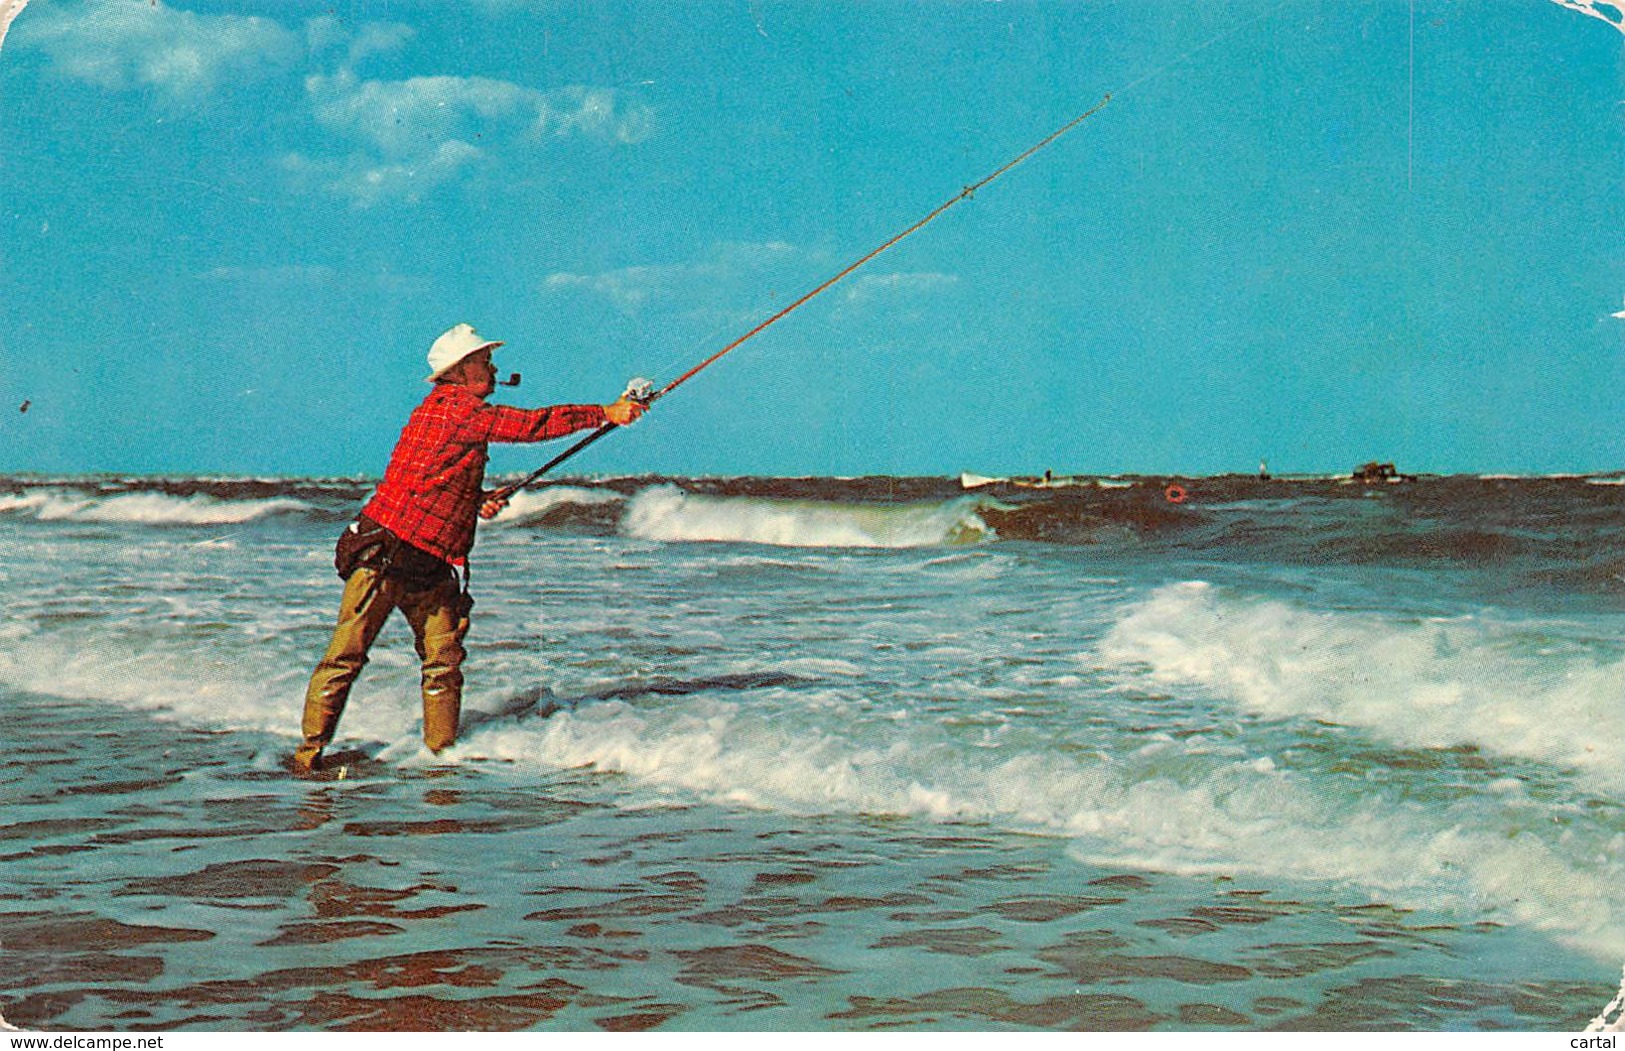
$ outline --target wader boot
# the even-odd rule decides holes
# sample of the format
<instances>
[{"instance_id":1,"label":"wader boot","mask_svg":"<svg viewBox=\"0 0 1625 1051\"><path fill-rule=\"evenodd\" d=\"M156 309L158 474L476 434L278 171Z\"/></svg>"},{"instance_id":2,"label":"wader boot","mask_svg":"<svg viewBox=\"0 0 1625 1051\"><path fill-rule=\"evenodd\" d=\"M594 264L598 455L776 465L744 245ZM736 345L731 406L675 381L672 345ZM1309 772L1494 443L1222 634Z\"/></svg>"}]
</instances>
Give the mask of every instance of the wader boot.
<instances>
[{"instance_id":1,"label":"wader boot","mask_svg":"<svg viewBox=\"0 0 1625 1051\"><path fill-rule=\"evenodd\" d=\"M319 769L322 751L332 742L353 684L367 660L368 651L394 608L401 609L413 631L416 650L422 662L423 737L426 745L436 753L456 742L463 681L461 666L466 654L463 643L469 627L470 601L454 577L416 592L373 568L356 568L346 583L337 624L328 650L314 671L307 690L302 721L303 740L290 763L296 773Z\"/></svg>"}]
</instances>

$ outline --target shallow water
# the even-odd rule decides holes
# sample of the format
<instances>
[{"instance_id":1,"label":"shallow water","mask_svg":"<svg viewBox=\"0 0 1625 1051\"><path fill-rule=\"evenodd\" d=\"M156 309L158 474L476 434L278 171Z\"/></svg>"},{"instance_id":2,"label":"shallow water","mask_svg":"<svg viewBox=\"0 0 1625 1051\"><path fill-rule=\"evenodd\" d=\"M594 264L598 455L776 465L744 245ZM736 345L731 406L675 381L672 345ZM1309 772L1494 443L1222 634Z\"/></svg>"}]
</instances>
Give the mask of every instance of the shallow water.
<instances>
[{"instance_id":1,"label":"shallow water","mask_svg":"<svg viewBox=\"0 0 1625 1051\"><path fill-rule=\"evenodd\" d=\"M461 743L438 763L417 744L416 662L403 622L387 628L345 714L339 745L362 754L322 781L285 776L304 684L337 609L330 542L366 490L357 483L19 479L0 503L0 575L12 600L0 620L0 705L12 741L0 769L0 1011L13 1024L45 1028L858 1029L888 1028L1579 1029L1612 997L1625 946L1621 595L1611 568L1625 493L1598 480L1432 480L1381 490L1185 479L1191 501L1168 505L1158 479L1123 488L963 493L939 480L623 480L526 494L476 548L470 678Z\"/></svg>"}]
</instances>

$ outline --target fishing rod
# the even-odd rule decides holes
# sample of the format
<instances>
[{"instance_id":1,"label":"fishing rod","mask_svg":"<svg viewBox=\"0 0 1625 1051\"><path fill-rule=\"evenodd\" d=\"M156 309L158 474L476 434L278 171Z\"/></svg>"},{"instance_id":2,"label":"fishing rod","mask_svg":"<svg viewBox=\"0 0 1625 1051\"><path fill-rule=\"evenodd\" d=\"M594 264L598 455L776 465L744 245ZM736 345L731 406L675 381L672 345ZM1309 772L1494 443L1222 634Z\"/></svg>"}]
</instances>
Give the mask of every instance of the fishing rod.
<instances>
[{"instance_id":1,"label":"fishing rod","mask_svg":"<svg viewBox=\"0 0 1625 1051\"><path fill-rule=\"evenodd\" d=\"M964 187L960 192L884 242L659 389L650 380L639 378L631 381L622 397L649 406L766 329L830 288L873 259L924 227L959 202L973 197L975 193L1044 148L1105 107L1112 97L1108 93L1095 106L1076 117L983 178ZM519 481L494 491L490 497L504 499L533 483L619 426L607 422Z\"/></svg>"}]
</instances>

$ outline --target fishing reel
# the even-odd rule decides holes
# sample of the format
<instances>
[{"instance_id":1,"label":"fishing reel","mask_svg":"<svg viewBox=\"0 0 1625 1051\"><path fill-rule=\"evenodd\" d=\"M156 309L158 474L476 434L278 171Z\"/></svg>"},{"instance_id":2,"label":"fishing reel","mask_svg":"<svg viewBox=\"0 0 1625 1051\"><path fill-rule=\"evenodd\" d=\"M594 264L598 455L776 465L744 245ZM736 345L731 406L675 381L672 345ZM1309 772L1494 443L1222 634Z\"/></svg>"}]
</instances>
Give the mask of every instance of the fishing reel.
<instances>
[{"instance_id":1,"label":"fishing reel","mask_svg":"<svg viewBox=\"0 0 1625 1051\"><path fill-rule=\"evenodd\" d=\"M646 378L638 377L630 380L621 398L647 406L658 396L653 381Z\"/></svg>"}]
</instances>

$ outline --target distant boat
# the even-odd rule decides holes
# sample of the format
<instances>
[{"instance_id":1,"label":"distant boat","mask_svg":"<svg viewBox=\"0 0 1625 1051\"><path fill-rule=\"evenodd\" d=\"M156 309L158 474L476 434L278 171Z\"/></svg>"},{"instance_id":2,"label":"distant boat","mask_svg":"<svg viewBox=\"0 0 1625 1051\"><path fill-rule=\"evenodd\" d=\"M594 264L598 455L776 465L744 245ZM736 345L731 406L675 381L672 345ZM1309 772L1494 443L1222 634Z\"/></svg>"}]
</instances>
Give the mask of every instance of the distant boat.
<instances>
[{"instance_id":1,"label":"distant boat","mask_svg":"<svg viewBox=\"0 0 1625 1051\"><path fill-rule=\"evenodd\" d=\"M1402 474L1397 471L1393 463L1381 463L1372 461L1355 468L1351 475L1352 481L1369 484L1411 482L1416 480L1416 476Z\"/></svg>"}]
</instances>

